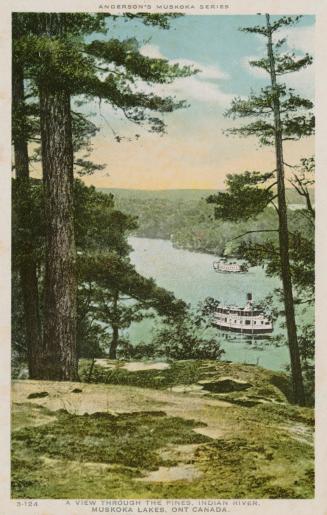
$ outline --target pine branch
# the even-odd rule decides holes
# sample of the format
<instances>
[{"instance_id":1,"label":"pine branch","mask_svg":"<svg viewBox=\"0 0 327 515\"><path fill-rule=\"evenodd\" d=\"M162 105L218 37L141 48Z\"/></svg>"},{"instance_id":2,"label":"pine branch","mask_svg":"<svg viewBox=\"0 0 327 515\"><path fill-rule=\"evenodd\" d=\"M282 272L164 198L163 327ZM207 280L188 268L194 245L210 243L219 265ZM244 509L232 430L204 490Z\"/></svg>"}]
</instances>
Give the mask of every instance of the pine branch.
<instances>
[{"instance_id":1,"label":"pine branch","mask_svg":"<svg viewBox=\"0 0 327 515\"><path fill-rule=\"evenodd\" d=\"M279 213L279 209L277 205L273 202L273 200L272 198L271 203L275 209L275 210L277 213L278 215ZM276 197L273 197L276 198L279 196L277 194Z\"/></svg>"},{"instance_id":2,"label":"pine branch","mask_svg":"<svg viewBox=\"0 0 327 515\"><path fill-rule=\"evenodd\" d=\"M266 191L268 191L272 188L277 185L277 181L275 181L275 182L269 185L266 189Z\"/></svg>"},{"instance_id":3,"label":"pine branch","mask_svg":"<svg viewBox=\"0 0 327 515\"><path fill-rule=\"evenodd\" d=\"M270 232L278 232L278 229L275 230L271 229L263 229L261 230L256 230L248 231L229 240L227 241L233 241L240 238L245 236L249 234L255 233Z\"/></svg>"},{"instance_id":4,"label":"pine branch","mask_svg":"<svg viewBox=\"0 0 327 515\"><path fill-rule=\"evenodd\" d=\"M307 208L312 218L315 218L315 211L312 205L309 192L307 187L303 184L303 179L301 180L294 172L293 174L293 179L289 179L290 184L292 185L299 194L300 195L304 197L306 201Z\"/></svg>"}]
</instances>

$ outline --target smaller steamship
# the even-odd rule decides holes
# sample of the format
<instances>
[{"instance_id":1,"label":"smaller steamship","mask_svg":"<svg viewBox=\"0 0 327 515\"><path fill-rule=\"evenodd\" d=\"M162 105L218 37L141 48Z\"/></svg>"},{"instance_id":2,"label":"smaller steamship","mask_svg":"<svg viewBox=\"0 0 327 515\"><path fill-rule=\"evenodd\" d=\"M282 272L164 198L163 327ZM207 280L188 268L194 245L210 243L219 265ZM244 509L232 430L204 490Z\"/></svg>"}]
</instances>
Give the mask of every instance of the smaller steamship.
<instances>
[{"instance_id":1,"label":"smaller steamship","mask_svg":"<svg viewBox=\"0 0 327 515\"><path fill-rule=\"evenodd\" d=\"M221 330L235 332L240 334L263 335L272 333L273 329L273 323L269 316L266 315L261 307L253 304L252 297L252 293L247 293L247 302L244 308L233 306L219 306L216 310L213 316L212 325Z\"/></svg>"},{"instance_id":2,"label":"smaller steamship","mask_svg":"<svg viewBox=\"0 0 327 515\"><path fill-rule=\"evenodd\" d=\"M215 271L215 272L222 273L243 273L248 272L248 266L244 263L230 262L224 259L221 259L221 260L213 262L213 267Z\"/></svg>"}]
</instances>

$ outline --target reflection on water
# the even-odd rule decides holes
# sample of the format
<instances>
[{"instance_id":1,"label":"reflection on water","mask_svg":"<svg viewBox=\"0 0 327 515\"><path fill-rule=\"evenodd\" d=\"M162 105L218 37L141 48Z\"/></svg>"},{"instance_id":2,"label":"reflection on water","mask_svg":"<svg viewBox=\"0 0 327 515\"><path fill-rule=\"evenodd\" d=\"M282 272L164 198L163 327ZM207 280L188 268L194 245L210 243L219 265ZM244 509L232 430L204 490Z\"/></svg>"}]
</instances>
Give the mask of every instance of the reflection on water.
<instances>
[{"instance_id":1,"label":"reflection on water","mask_svg":"<svg viewBox=\"0 0 327 515\"><path fill-rule=\"evenodd\" d=\"M225 351L223 358L224 360L250 364L254 364L275 370L285 369L289 362L288 350L285 346L279 347L275 346L270 335L249 335L232 333L217 329L218 336L222 347Z\"/></svg>"},{"instance_id":2,"label":"reflection on water","mask_svg":"<svg viewBox=\"0 0 327 515\"><path fill-rule=\"evenodd\" d=\"M134 250L131 254L131 259L138 272L147 277L153 277L158 285L172 291L178 297L195 307L208 296L213 297L225 304L245 305L247 292L252 292L254 302L258 302L272 292L275 288L280 286L279 279L265 276L264 270L259 267L253 267L247 274L219 274L214 272L212 264L215 259L212 255L173 248L170 241L165 240L130 237L129 241ZM264 367L276 370L284 369L289 363L288 349L284 346L278 347L271 345L269 336L261 338L229 333L214 329L219 335L219 340L225 351L224 358L226 360L244 363L258 364ZM133 343L150 341L156 319L146 319L142 322L132 324L128 331L130 339ZM284 330L275 322L273 336Z\"/></svg>"},{"instance_id":3,"label":"reflection on water","mask_svg":"<svg viewBox=\"0 0 327 515\"><path fill-rule=\"evenodd\" d=\"M270 335L260 335L238 334L232 333L219 329L217 329L219 333L222 340L226 340L230 341L231 340L236 341L243 342L249 345L252 345L252 349L253 348L261 342L265 342L270 343L268 342L272 339ZM261 350L264 347L260 346Z\"/></svg>"}]
</instances>

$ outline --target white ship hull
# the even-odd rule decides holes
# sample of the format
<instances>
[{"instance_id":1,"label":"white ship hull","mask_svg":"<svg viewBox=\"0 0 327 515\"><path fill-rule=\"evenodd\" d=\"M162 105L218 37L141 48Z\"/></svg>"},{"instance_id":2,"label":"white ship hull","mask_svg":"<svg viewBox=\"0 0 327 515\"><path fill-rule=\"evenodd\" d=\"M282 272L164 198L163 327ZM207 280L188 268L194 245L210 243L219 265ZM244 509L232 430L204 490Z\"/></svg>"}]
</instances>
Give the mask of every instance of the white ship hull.
<instances>
[{"instance_id":1,"label":"white ship hull","mask_svg":"<svg viewBox=\"0 0 327 515\"><path fill-rule=\"evenodd\" d=\"M245 327L240 328L232 325L229 326L213 322L212 325L217 328L224 331L231 332L235 332L241 334L262 335L267 334L271 334L273 330L273 328L243 328Z\"/></svg>"},{"instance_id":2,"label":"white ship hull","mask_svg":"<svg viewBox=\"0 0 327 515\"><path fill-rule=\"evenodd\" d=\"M217 309L213 316L212 325L223 331L235 332L241 334L261 335L268 334L273 332L273 324L270 318L266 316L261 308L253 306L251 297L251 299L244 308L233 306L222 306Z\"/></svg>"},{"instance_id":3,"label":"white ship hull","mask_svg":"<svg viewBox=\"0 0 327 515\"><path fill-rule=\"evenodd\" d=\"M213 267L215 271L215 272L222 273L247 273L248 269L246 265L238 263L230 263L223 261L218 261L213 263Z\"/></svg>"}]
</instances>

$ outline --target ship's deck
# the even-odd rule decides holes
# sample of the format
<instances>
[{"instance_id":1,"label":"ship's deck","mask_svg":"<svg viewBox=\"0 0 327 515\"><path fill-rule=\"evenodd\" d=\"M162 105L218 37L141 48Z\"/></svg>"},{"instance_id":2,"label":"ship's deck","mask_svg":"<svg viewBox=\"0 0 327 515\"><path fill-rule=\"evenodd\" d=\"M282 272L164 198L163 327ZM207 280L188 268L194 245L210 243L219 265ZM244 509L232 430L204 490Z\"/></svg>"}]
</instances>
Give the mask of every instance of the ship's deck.
<instances>
[{"instance_id":1,"label":"ship's deck","mask_svg":"<svg viewBox=\"0 0 327 515\"><path fill-rule=\"evenodd\" d=\"M218 307L216 311L217 313L232 314L238 315L241 316L258 316L262 314L264 314L262 310L257 308L251 309L242 308L238 308L234 306L225 306L221 307Z\"/></svg>"}]
</instances>

